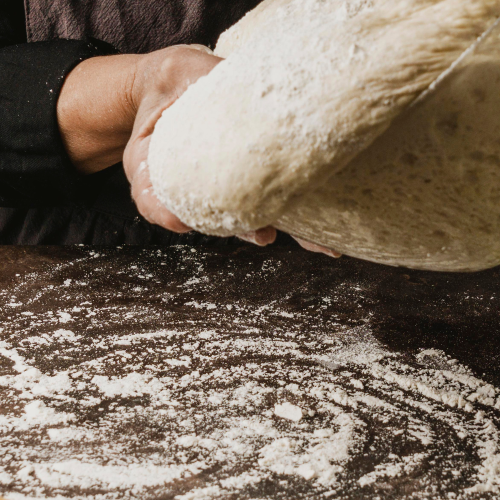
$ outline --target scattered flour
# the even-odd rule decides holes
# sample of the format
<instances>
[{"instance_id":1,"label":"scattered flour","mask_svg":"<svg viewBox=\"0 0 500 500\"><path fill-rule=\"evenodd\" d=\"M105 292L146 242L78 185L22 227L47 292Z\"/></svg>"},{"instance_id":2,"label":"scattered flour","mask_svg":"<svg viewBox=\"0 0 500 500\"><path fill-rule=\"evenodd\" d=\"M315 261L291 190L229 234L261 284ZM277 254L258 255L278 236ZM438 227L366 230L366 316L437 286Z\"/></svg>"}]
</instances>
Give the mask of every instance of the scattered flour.
<instances>
[{"instance_id":1,"label":"scattered flour","mask_svg":"<svg viewBox=\"0 0 500 500\"><path fill-rule=\"evenodd\" d=\"M470 370L438 349L423 350L412 355L389 351L372 336L369 315L363 325L350 327L332 321L318 327L320 320L306 311L294 312L295 321L281 328L286 299L254 304L234 299L230 308L199 298L196 304L214 304L178 321L172 321L168 304L191 303L194 289L198 297L209 296L211 283L197 279L203 252L179 251L178 260L191 269L184 285L173 295L167 290L161 300L134 303L123 299L131 293L130 277L152 274L140 266L126 272L119 288L94 287L93 304L85 300L91 276L77 277L66 287L63 268L49 271L53 282L62 283L43 294L22 298L32 312L42 306L48 295L59 300L61 309L74 311L71 330L60 328L59 319L47 314L23 315L23 308L9 311L9 328L0 334L0 494L9 500L82 498L100 500L165 497L180 500L240 498L279 498L262 493L267 483L284 498L291 498L295 491L307 491L307 498L382 498L387 484L409 484L418 477L418 490L412 498L496 498L500 493L500 389L475 376ZM364 289L346 284L337 288L338 297L317 298L318 310L325 306L334 312L337 299L362 296ZM279 266L266 266L266 276L273 276ZM406 499L404 486L393 498ZM11 291L0 292L0 307ZM434 493L437 477L442 493ZM96 266L101 257L89 256ZM273 335L264 335L271 323ZM102 283L109 279L103 270Z\"/></svg>"},{"instance_id":2,"label":"scattered flour","mask_svg":"<svg viewBox=\"0 0 500 500\"><path fill-rule=\"evenodd\" d=\"M302 419L303 415L302 409L290 403L286 402L286 403L279 405L275 405L274 409L274 413L279 417L293 421L298 423Z\"/></svg>"}]
</instances>

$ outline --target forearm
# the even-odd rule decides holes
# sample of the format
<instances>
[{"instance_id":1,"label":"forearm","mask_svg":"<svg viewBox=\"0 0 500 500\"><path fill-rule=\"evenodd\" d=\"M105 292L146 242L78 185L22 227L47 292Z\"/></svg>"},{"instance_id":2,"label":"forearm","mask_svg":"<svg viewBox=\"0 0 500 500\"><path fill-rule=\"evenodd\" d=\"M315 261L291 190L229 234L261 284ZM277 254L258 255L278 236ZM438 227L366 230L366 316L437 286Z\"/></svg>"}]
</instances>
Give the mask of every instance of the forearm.
<instances>
[{"instance_id":1,"label":"forearm","mask_svg":"<svg viewBox=\"0 0 500 500\"><path fill-rule=\"evenodd\" d=\"M130 137L137 111L132 95L138 63L143 56L135 55L112 55L89 59L79 64L67 77L61 91L57 106L57 117L62 138L68 155L79 172L86 174L94 173L121 161L125 147Z\"/></svg>"}]
</instances>

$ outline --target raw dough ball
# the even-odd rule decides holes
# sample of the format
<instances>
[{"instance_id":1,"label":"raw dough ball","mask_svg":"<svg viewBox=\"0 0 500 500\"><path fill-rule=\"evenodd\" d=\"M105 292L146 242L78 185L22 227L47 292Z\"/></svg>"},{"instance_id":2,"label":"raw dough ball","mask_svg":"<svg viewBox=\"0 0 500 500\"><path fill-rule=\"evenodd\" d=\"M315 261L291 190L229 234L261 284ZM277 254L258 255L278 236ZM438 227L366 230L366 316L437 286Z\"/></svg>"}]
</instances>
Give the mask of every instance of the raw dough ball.
<instances>
[{"instance_id":1,"label":"raw dough ball","mask_svg":"<svg viewBox=\"0 0 500 500\"><path fill-rule=\"evenodd\" d=\"M456 221L464 214L450 196L442 198L442 215L435 217L438 187L457 180L455 164L448 156L430 155L424 132L410 149L407 143L415 133L411 119L400 147L389 137L387 145L369 147L414 100L500 15L500 0L385 0L373 1L278 0L265 2L220 38L218 53L230 57L192 87L160 118L152 138L149 157L151 176L156 193L167 207L189 225L205 233L225 236L244 232L272 224L313 241L331 246L348 254L390 264L437 269L481 268L500 261L491 257L491 244L468 268L466 262L477 251L478 243L454 241L472 228L476 220ZM375 147L391 158L394 168L379 164L370 150ZM480 211L476 195L467 195L468 214ZM432 194L421 192L420 178L425 182L432 173ZM417 201L407 204L417 187L424 202L416 212ZM448 249L444 259L436 244ZM485 148L472 148L478 157ZM458 128L462 127L461 115L457 117ZM364 161L356 157L365 150ZM483 178L477 190L486 185ZM376 171L384 173L364 175Z\"/></svg>"}]
</instances>

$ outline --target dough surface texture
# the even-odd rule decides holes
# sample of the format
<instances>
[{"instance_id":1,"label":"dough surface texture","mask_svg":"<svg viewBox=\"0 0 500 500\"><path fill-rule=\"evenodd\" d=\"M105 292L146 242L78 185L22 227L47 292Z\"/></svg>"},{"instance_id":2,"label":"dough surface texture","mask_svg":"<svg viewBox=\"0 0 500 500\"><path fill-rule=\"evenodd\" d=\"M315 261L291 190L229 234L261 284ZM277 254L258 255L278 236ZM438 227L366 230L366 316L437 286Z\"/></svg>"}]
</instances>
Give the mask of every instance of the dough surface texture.
<instances>
[{"instance_id":1,"label":"dough surface texture","mask_svg":"<svg viewBox=\"0 0 500 500\"><path fill-rule=\"evenodd\" d=\"M387 264L437 270L477 270L500 264L500 144L500 99L496 97L500 84L499 39L492 39L491 46L419 104L411 105L500 15L500 0L267 0L222 36L215 52L228 59L195 84L159 119L151 142L149 161L154 190L162 202L188 225L204 233L226 236L272 225L313 242L323 244L349 255Z\"/></svg>"}]
</instances>

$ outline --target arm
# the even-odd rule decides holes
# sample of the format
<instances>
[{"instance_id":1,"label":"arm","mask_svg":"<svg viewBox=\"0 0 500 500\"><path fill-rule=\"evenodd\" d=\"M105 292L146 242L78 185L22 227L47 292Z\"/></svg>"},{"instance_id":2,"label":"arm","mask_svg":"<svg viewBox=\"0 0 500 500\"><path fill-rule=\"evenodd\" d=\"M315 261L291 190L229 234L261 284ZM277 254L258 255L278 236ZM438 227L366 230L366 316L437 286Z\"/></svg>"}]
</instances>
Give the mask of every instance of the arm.
<instances>
[{"instance_id":1,"label":"arm","mask_svg":"<svg viewBox=\"0 0 500 500\"><path fill-rule=\"evenodd\" d=\"M116 52L111 46L100 42L57 41L14 46L0 49L0 73L4 78L4 85L0 93L0 205L33 207L73 202L80 175L95 173L124 159L125 170L132 186L132 195L141 214L149 221L174 231L181 232L191 230L160 204L153 192L146 163L149 139L158 118L193 82L210 71L220 60L199 46L178 46L145 55L99 55ZM273 228L264 228L240 238L262 245L271 243L277 234Z\"/></svg>"},{"instance_id":2,"label":"arm","mask_svg":"<svg viewBox=\"0 0 500 500\"><path fill-rule=\"evenodd\" d=\"M61 90L57 105L57 118L62 139L66 150L72 163L81 174L92 174L122 161L124 151L132 131L138 107L132 96L137 67L143 56L133 55L113 55L105 57L95 57L82 62L68 75Z\"/></svg>"}]
</instances>

